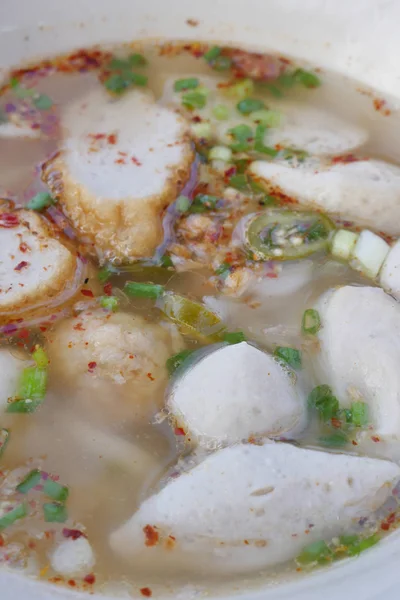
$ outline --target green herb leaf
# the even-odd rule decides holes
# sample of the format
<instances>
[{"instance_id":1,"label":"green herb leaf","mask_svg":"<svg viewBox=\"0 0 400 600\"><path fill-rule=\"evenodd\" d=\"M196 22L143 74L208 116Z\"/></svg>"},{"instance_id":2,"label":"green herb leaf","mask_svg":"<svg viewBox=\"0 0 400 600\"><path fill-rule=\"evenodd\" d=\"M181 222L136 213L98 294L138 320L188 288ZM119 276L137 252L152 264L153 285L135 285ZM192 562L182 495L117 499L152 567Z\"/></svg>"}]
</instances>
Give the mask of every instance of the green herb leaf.
<instances>
[{"instance_id":1,"label":"green herb leaf","mask_svg":"<svg viewBox=\"0 0 400 600\"><path fill-rule=\"evenodd\" d=\"M198 91L192 91L183 95L181 101L184 106L190 109L196 109L194 108L200 109L205 107L207 100L206 94Z\"/></svg>"},{"instance_id":2,"label":"green herb leaf","mask_svg":"<svg viewBox=\"0 0 400 600\"><path fill-rule=\"evenodd\" d=\"M16 488L17 492L24 494L28 493L32 489L40 483L42 474L40 470L34 469L26 476Z\"/></svg>"},{"instance_id":3,"label":"green herb leaf","mask_svg":"<svg viewBox=\"0 0 400 600\"><path fill-rule=\"evenodd\" d=\"M210 62L214 60L220 55L222 50L221 47L217 46L213 46L203 55L204 59L208 62Z\"/></svg>"},{"instance_id":4,"label":"green herb leaf","mask_svg":"<svg viewBox=\"0 0 400 600\"><path fill-rule=\"evenodd\" d=\"M231 145L231 150L240 152L248 150L250 148L250 144L253 139L253 131L251 127L245 124L241 124L233 128L229 129L227 133L233 138L233 142Z\"/></svg>"},{"instance_id":5,"label":"green herb leaf","mask_svg":"<svg viewBox=\"0 0 400 600\"><path fill-rule=\"evenodd\" d=\"M47 479L44 483L43 487L43 491L45 495L61 503L65 503L69 495L69 490L67 486L64 486L57 482L51 479Z\"/></svg>"},{"instance_id":6,"label":"green herb leaf","mask_svg":"<svg viewBox=\"0 0 400 600\"><path fill-rule=\"evenodd\" d=\"M332 560L332 552L328 545L327 545L325 541L318 541L312 543L304 548L300 554L296 557L296 562L301 565L308 565L314 563L318 563L320 564Z\"/></svg>"},{"instance_id":7,"label":"green herb leaf","mask_svg":"<svg viewBox=\"0 0 400 600\"><path fill-rule=\"evenodd\" d=\"M119 302L118 298L115 296L101 296L99 300L101 306L105 309L110 311L115 312L118 310Z\"/></svg>"},{"instance_id":8,"label":"green herb leaf","mask_svg":"<svg viewBox=\"0 0 400 600\"><path fill-rule=\"evenodd\" d=\"M237 174L230 177L229 181L229 185L234 188L240 191L247 192L248 192L249 188L249 181L247 175L243 174Z\"/></svg>"},{"instance_id":9,"label":"green herb leaf","mask_svg":"<svg viewBox=\"0 0 400 600\"><path fill-rule=\"evenodd\" d=\"M37 109L42 110L48 110L53 106L53 102L51 98L45 94L41 94L37 97L33 97L33 103Z\"/></svg>"},{"instance_id":10,"label":"green herb leaf","mask_svg":"<svg viewBox=\"0 0 400 600\"><path fill-rule=\"evenodd\" d=\"M351 404L351 423L357 427L365 427L369 422L369 413L368 406L365 402L358 401Z\"/></svg>"},{"instance_id":11,"label":"green herb leaf","mask_svg":"<svg viewBox=\"0 0 400 600\"><path fill-rule=\"evenodd\" d=\"M194 351L186 349L170 357L166 362L166 367L170 377L175 373L177 369L181 367L186 360Z\"/></svg>"},{"instance_id":12,"label":"green herb leaf","mask_svg":"<svg viewBox=\"0 0 400 600\"><path fill-rule=\"evenodd\" d=\"M47 192L40 192L31 198L27 204L27 208L33 210L40 211L54 204L54 201L51 195Z\"/></svg>"},{"instance_id":13,"label":"green herb leaf","mask_svg":"<svg viewBox=\"0 0 400 600\"><path fill-rule=\"evenodd\" d=\"M237 331L239 332L225 332L222 337L222 340L227 343L231 345L237 344L246 341L246 337L244 333L241 331Z\"/></svg>"},{"instance_id":14,"label":"green herb leaf","mask_svg":"<svg viewBox=\"0 0 400 600\"><path fill-rule=\"evenodd\" d=\"M304 313L302 319L302 329L303 333L308 334L315 335L319 331L321 327L321 323L319 313L314 309L307 309Z\"/></svg>"},{"instance_id":15,"label":"green herb leaf","mask_svg":"<svg viewBox=\"0 0 400 600\"><path fill-rule=\"evenodd\" d=\"M294 369L300 369L302 365L301 354L299 350L293 348L287 347L280 347L280 346L275 349L274 354L276 357L282 360Z\"/></svg>"},{"instance_id":16,"label":"green herb leaf","mask_svg":"<svg viewBox=\"0 0 400 600\"><path fill-rule=\"evenodd\" d=\"M190 207L190 213L202 213L208 211L217 209L217 204L220 199L215 196L204 194L197 194L194 199L192 204Z\"/></svg>"},{"instance_id":17,"label":"green herb leaf","mask_svg":"<svg viewBox=\"0 0 400 600\"><path fill-rule=\"evenodd\" d=\"M267 129L266 125L261 123L257 125L255 133L255 142L254 147L256 152L262 153L272 157L276 157L279 151L274 148L264 145L264 139Z\"/></svg>"},{"instance_id":18,"label":"green herb leaf","mask_svg":"<svg viewBox=\"0 0 400 600\"><path fill-rule=\"evenodd\" d=\"M156 299L160 298L164 293L164 286L157 284L149 283L133 282L129 282L124 285L124 290L127 295L133 297Z\"/></svg>"},{"instance_id":19,"label":"green herb leaf","mask_svg":"<svg viewBox=\"0 0 400 600\"><path fill-rule=\"evenodd\" d=\"M0 519L0 531L10 526L20 519L28 515L28 511L27 504L23 502L4 515Z\"/></svg>"},{"instance_id":20,"label":"green herb leaf","mask_svg":"<svg viewBox=\"0 0 400 600\"><path fill-rule=\"evenodd\" d=\"M198 78L187 78L185 79L180 79L175 81L174 84L174 89L177 93L178 92L190 89L194 89L198 87L200 83Z\"/></svg>"},{"instance_id":21,"label":"green herb leaf","mask_svg":"<svg viewBox=\"0 0 400 600\"><path fill-rule=\"evenodd\" d=\"M64 504L54 502L52 503L47 503L43 504L44 518L46 522L56 522L63 523L67 520L68 516L67 510Z\"/></svg>"},{"instance_id":22,"label":"green herb leaf","mask_svg":"<svg viewBox=\"0 0 400 600\"><path fill-rule=\"evenodd\" d=\"M8 429L2 428L0 431L0 457L2 456L5 450L10 438L10 433Z\"/></svg>"},{"instance_id":23,"label":"green herb leaf","mask_svg":"<svg viewBox=\"0 0 400 600\"><path fill-rule=\"evenodd\" d=\"M218 120L227 120L229 117L229 109L226 105L222 104L218 104L213 107L212 112L213 116Z\"/></svg>"},{"instance_id":24,"label":"green herb leaf","mask_svg":"<svg viewBox=\"0 0 400 600\"><path fill-rule=\"evenodd\" d=\"M311 392L308 398L308 402L309 406L315 408L324 422L329 422L332 418L337 417L339 409L339 403L337 399L333 394L329 385L324 384L315 387Z\"/></svg>"},{"instance_id":25,"label":"green herb leaf","mask_svg":"<svg viewBox=\"0 0 400 600\"><path fill-rule=\"evenodd\" d=\"M254 112L254 111L258 111L265 108L265 103L259 99L249 98L244 98L243 100L239 101L236 107L238 111L245 115L247 115Z\"/></svg>"}]
</instances>

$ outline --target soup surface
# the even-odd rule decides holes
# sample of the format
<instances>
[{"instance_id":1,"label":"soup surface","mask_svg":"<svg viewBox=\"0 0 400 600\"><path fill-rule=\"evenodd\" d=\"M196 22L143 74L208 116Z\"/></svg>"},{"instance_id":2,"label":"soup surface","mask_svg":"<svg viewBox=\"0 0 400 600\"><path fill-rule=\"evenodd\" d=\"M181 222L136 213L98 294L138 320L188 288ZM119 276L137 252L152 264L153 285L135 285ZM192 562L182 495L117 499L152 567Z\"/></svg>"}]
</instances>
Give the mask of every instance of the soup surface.
<instances>
[{"instance_id":1,"label":"soup surface","mask_svg":"<svg viewBox=\"0 0 400 600\"><path fill-rule=\"evenodd\" d=\"M397 301L400 297L400 176L397 137L399 116L387 102L350 80L279 57L196 43L154 45L145 43L81 51L14 71L3 86L0 101L0 406L1 410L0 565L64 586L130 597L180 593L185 597L279 582L340 559L358 556L397 526L400 443L400 309Z\"/></svg>"}]
</instances>

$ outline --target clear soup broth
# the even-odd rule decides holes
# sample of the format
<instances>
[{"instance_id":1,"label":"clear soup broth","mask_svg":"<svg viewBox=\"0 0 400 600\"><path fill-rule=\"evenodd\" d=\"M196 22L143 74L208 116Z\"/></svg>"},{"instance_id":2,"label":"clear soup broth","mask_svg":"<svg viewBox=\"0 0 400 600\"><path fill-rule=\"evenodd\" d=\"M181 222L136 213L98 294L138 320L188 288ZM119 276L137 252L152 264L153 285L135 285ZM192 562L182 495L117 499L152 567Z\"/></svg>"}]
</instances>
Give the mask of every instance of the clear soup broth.
<instances>
[{"instance_id":1,"label":"clear soup broth","mask_svg":"<svg viewBox=\"0 0 400 600\"><path fill-rule=\"evenodd\" d=\"M191 565L171 569L162 552L143 560L124 560L109 539L149 498L211 456L237 444L262 447L270 438L280 445L323 451L328 457L337 454L398 461L396 435L381 436L374 395L353 388L346 400L325 375L317 356L326 351L328 325L318 300L331 290L385 287L379 274L397 236L395 230L369 213L369 192L343 207L347 177L322 180L321 190L339 189L325 199L311 175L376 160L395 172L400 158L397 141L398 115L390 103L350 80L281 57L264 56L216 46L143 43L82 51L15 71L3 86L0 101L0 197L0 236L19 235L16 259L6 236L0 252L1 420L2 434L0 488L0 564L34 577L81 590L142 596L181 592L189 595L276 583L365 550L398 525L397 473L388 478L386 497L352 516L351 526L322 528L323 534L277 562L238 573L233 569L210 572L207 555L200 548ZM296 401L302 416L295 427L269 428L268 421L233 438L232 429L218 437L191 428L190 416L173 409L170 400L190 370L194 372L210 354L245 344L272 357L279 377L296 387ZM140 534L144 551L161 543L160 525L149 521ZM284 175L267 175L254 164L279 165ZM181 541L172 526L166 539L172 553ZM140 174L146 160L155 163L148 181ZM37 255L50 249L50 257L35 272ZM285 175L306 170L311 178L304 182ZM215 360L215 369L224 371L228 359ZM278 387L273 391L275 407L282 401ZM73 269L62 275L67 259L73 260ZM261 525L259 547L268 535ZM224 384L224 373L218 391L225 399ZM356 184L349 178L349 198ZM42 240L37 248L29 239ZM40 221L28 221L30 212Z\"/></svg>"}]
</instances>

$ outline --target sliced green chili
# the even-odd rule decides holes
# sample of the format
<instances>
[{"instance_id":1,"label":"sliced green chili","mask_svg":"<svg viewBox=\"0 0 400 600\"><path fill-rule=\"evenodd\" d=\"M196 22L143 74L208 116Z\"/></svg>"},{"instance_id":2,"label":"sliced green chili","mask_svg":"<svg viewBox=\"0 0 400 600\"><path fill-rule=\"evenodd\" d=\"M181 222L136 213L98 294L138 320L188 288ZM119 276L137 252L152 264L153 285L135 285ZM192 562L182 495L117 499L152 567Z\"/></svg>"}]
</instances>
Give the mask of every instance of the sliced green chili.
<instances>
[{"instance_id":1,"label":"sliced green chili","mask_svg":"<svg viewBox=\"0 0 400 600\"><path fill-rule=\"evenodd\" d=\"M46 522L56 522L63 523L67 520L68 516L67 510L64 504L53 502L51 503L47 503L43 504L44 518Z\"/></svg>"},{"instance_id":2,"label":"sliced green chili","mask_svg":"<svg viewBox=\"0 0 400 600\"><path fill-rule=\"evenodd\" d=\"M127 282L124 287L124 290L127 295L132 297L136 297L154 299L160 298L164 292L164 286L157 284L150 283L132 282Z\"/></svg>"},{"instance_id":3,"label":"sliced green chili","mask_svg":"<svg viewBox=\"0 0 400 600\"><path fill-rule=\"evenodd\" d=\"M67 486L64 486L57 482L51 479L47 479L44 483L43 487L43 491L45 495L61 503L65 503L69 495L69 490Z\"/></svg>"},{"instance_id":4,"label":"sliced green chili","mask_svg":"<svg viewBox=\"0 0 400 600\"><path fill-rule=\"evenodd\" d=\"M32 489L40 483L42 475L41 470L35 469L28 473L27 475L16 488L17 492L24 494L28 493Z\"/></svg>"},{"instance_id":5,"label":"sliced green chili","mask_svg":"<svg viewBox=\"0 0 400 600\"><path fill-rule=\"evenodd\" d=\"M4 514L0 519L0 530L4 529L14 524L16 521L25 517L28 515L28 509L27 504L24 502L19 504L14 508L10 511Z\"/></svg>"}]
</instances>

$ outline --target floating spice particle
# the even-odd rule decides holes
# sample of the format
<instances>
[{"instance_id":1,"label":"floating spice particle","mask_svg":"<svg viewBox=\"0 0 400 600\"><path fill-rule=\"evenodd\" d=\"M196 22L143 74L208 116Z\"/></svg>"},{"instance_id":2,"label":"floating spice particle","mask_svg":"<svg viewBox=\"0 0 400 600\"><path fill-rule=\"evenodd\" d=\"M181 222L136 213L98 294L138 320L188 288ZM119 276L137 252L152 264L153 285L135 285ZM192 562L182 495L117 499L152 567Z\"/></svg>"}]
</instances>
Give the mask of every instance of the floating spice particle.
<instances>
[{"instance_id":1,"label":"floating spice particle","mask_svg":"<svg viewBox=\"0 0 400 600\"><path fill-rule=\"evenodd\" d=\"M93 373L95 368L97 367L97 363L94 361L92 361L88 363L88 371L91 373Z\"/></svg>"},{"instance_id":2,"label":"floating spice particle","mask_svg":"<svg viewBox=\"0 0 400 600\"><path fill-rule=\"evenodd\" d=\"M380 438L377 436L371 436L372 441L376 443L380 442Z\"/></svg>"},{"instance_id":3,"label":"floating spice particle","mask_svg":"<svg viewBox=\"0 0 400 600\"><path fill-rule=\"evenodd\" d=\"M146 374L148 375L147 376L150 381L154 381L155 379L150 372Z\"/></svg>"},{"instance_id":4,"label":"floating spice particle","mask_svg":"<svg viewBox=\"0 0 400 600\"><path fill-rule=\"evenodd\" d=\"M83 580L84 580L84 582L90 585L93 585L95 582L95 575L93 574L89 574L85 576Z\"/></svg>"},{"instance_id":5,"label":"floating spice particle","mask_svg":"<svg viewBox=\"0 0 400 600\"><path fill-rule=\"evenodd\" d=\"M28 266L31 263L29 263L25 261L21 261L14 269L16 271L20 271Z\"/></svg>"},{"instance_id":6,"label":"floating spice particle","mask_svg":"<svg viewBox=\"0 0 400 600\"><path fill-rule=\"evenodd\" d=\"M76 582L75 581L71 579L72 580L68 580L68 585L72 586L70 587L74 587L76 586Z\"/></svg>"},{"instance_id":7,"label":"floating spice particle","mask_svg":"<svg viewBox=\"0 0 400 600\"><path fill-rule=\"evenodd\" d=\"M72 540L76 540L80 538L81 537L87 537L82 531L75 529L63 528L62 533L62 534L66 539L71 538Z\"/></svg>"},{"instance_id":8,"label":"floating spice particle","mask_svg":"<svg viewBox=\"0 0 400 600\"><path fill-rule=\"evenodd\" d=\"M157 545L159 541L159 534L156 530L152 525L146 525L143 529L143 531L145 535L145 544L146 546L151 547Z\"/></svg>"},{"instance_id":9,"label":"floating spice particle","mask_svg":"<svg viewBox=\"0 0 400 600\"><path fill-rule=\"evenodd\" d=\"M93 292L90 290L81 290L81 294L87 297L89 297L93 298L94 296Z\"/></svg>"},{"instance_id":10,"label":"floating spice particle","mask_svg":"<svg viewBox=\"0 0 400 600\"><path fill-rule=\"evenodd\" d=\"M113 145L116 144L117 140L117 135L115 134L111 134L107 136L107 139L108 143Z\"/></svg>"},{"instance_id":11,"label":"floating spice particle","mask_svg":"<svg viewBox=\"0 0 400 600\"><path fill-rule=\"evenodd\" d=\"M15 227L19 225L19 220L17 215L12 213L0 213L0 227L7 228L11 228Z\"/></svg>"},{"instance_id":12,"label":"floating spice particle","mask_svg":"<svg viewBox=\"0 0 400 600\"><path fill-rule=\"evenodd\" d=\"M152 596L152 592L150 588L146 587L142 588L141 587L140 591L143 596L148 597Z\"/></svg>"},{"instance_id":13,"label":"floating spice particle","mask_svg":"<svg viewBox=\"0 0 400 600\"><path fill-rule=\"evenodd\" d=\"M174 434L177 436L185 436L185 432L183 428L177 427L174 430Z\"/></svg>"},{"instance_id":14,"label":"floating spice particle","mask_svg":"<svg viewBox=\"0 0 400 600\"><path fill-rule=\"evenodd\" d=\"M24 242L21 242L19 246L19 248L20 252L25 253L29 250L30 250L29 246Z\"/></svg>"},{"instance_id":15,"label":"floating spice particle","mask_svg":"<svg viewBox=\"0 0 400 600\"><path fill-rule=\"evenodd\" d=\"M132 163L136 165L137 166L142 166L142 163L134 156L132 156L131 159Z\"/></svg>"}]
</instances>

